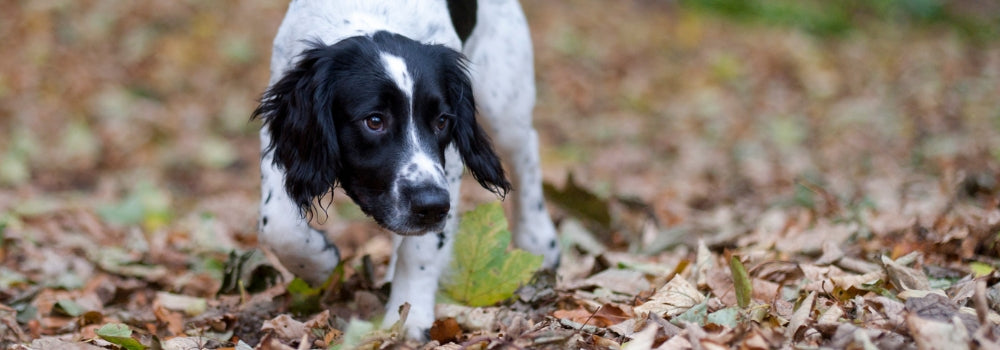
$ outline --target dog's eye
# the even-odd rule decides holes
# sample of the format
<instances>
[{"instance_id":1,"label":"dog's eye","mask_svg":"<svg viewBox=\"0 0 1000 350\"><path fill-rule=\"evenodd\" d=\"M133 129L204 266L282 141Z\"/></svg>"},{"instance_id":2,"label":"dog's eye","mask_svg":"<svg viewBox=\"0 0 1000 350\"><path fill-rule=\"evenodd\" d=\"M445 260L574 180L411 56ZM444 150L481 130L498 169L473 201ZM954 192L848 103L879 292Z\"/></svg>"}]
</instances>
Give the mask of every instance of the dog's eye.
<instances>
[{"instance_id":1,"label":"dog's eye","mask_svg":"<svg viewBox=\"0 0 1000 350\"><path fill-rule=\"evenodd\" d=\"M434 126L438 131L442 131L446 129L450 121L450 117L447 115L443 114L437 118L435 122Z\"/></svg>"},{"instance_id":2,"label":"dog's eye","mask_svg":"<svg viewBox=\"0 0 1000 350\"><path fill-rule=\"evenodd\" d=\"M380 114L373 114L364 119L366 127L373 131L382 131L385 126L384 120Z\"/></svg>"}]
</instances>

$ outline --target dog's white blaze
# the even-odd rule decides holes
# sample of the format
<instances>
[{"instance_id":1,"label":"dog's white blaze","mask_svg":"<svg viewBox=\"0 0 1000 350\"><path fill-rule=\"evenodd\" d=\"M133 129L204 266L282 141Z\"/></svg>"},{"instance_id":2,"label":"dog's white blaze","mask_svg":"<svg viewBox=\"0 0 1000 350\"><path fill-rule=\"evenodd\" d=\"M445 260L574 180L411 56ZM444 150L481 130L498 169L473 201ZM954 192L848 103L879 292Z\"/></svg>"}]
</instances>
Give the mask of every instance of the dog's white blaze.
<instances>
[{"instance_id":1,"label":"dog's white blaze","mask_svg":"<svg viewBox=\"0 0 1000 350\"><path fill-rule=\"evenodd\" d=\"M381 53L381 57L383 65L390 78L394 81L399 88L406 96L410 102L412 108L413 85L413 81L405 62L402 58L388 53Z\"/></svg>"},{"instance_id":2,"label":"dog's white blaze","mask_svg":"<svg viewBox=\"0 0 1000 350\"><path fill-rule=\"evenodd\" d=\"M410 160L404 169L411 164L417 164L417 170L411 173L405 173L403 177L411 181L420 181L420 177L424 177L428 180L437 184L444 184L443 168L430 158L421 146L413 116L413 94L414 84L405 61L400 57L387 53L382 52L381 57L382 63L388 75L392 79L407 98L408 108L408 133L412 154Z\"/></svg>"}]
</instances>

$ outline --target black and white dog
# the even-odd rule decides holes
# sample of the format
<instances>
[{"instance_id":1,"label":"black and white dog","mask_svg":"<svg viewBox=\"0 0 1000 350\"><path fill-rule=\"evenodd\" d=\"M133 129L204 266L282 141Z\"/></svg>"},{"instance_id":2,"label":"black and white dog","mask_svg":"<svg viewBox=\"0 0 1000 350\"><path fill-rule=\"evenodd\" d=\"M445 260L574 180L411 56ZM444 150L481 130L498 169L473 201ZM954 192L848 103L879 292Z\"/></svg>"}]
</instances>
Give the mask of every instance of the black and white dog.
<instances>
[{"instance_id":1,"label":"black and white dog","mask_svg":"<svg viewBox=\"0 0 1000 350\"><path fill-rule=\"evenodd\" d=\"M406 324L407 335L420 340L432 323L438 279L450 260L463 163L480 185L502 197L511 191L513 202L513 228L515 245L545 257L545 267L555 267L559 259L555 231L542 197L537 135L531 124L535 95L532 48L526 20L517 0L461 1L429 0L293 0L273 42L270 84L253 116L262 119L262 200L260 210L260 241L272 249L287 269L315 285L323 282L340 261L339 251L321 232L308 226L315 200L339 184L361 209L386 229L394 232L394 251L387 278L393 282L384 324L390 325L398 319L397 309L405 302L412 304ZM513 187L506 177L492 143L512 168Z\"/></svg>"}]
</instances>

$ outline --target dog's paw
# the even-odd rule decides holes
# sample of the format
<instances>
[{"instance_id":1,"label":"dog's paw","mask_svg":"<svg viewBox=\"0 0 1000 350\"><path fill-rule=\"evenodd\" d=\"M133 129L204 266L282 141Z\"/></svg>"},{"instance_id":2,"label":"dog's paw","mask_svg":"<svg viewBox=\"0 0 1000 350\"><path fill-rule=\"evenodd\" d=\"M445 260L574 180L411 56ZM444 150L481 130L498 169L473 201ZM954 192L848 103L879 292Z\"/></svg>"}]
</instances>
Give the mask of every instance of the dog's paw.
<instances>
[{"instance_id":1,"label":"dog's paw","mask_svg":"<svg viewBox=\"0 0 1000 350\"><path fill-rule=\"evenodd\" d=\"M551 269L556 269L560 262L560 248L555 227L550 218L545 213L529 216L525 215L523 220L519 220L518 224L514 227L514 243L520 248L534 254L538 254L544 256L542 268Z\"/></svg>"},{"instance_id":2,"label":"dog's paw","mask_svg":"<svg viewBox=\"0 0 1000 350\"><path fill-rule=\"evenodd\" d=\"M401 331L405 333L406 338L423 342L430 340L429 333L434 320L433 307L413 307L406 302L403 306L397 306L387 305L387 311L382 324L382 329L388 329L393 328L402 318L403 322Z\"/></svg>"}]
</instances>

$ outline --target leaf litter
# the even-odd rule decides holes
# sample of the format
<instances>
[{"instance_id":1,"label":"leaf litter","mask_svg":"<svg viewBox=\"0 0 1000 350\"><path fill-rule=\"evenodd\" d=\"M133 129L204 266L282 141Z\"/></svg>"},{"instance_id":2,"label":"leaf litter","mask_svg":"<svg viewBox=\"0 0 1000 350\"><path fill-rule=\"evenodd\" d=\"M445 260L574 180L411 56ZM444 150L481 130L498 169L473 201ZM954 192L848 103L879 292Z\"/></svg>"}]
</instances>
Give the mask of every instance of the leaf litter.
<instances>
[{"instance_id":1,"label":"leaf litter","mask_svg":"<svg viewBox=\"0 0 1000 350\"><path fill-rule=\"evenodd\" d=\"M764 2L735 13L713 7L723 2L524 2L535 44L539 102L536 110L548 201L561 233L564 261L558 270L535 273L528 263L475 283L478 289L499 290L493 297L466 305L441 298L427 344L401 338L397 327L378 324L390 287L381 280L389 260L390 240L336 190L322 226L340 246L345 261L324 287L302 285L256 245L258 126L245 119L267 80L268 50L285 5L253 0L235 3L29 2L0 4L11 19L0 30L9 52L0 59L0 198L0 346L7 348L143 349L472 348L577 348L624 349L731 348L1000 348L1000 124L997 120L1000 57L995 23L996 6L984 2L953 1L917 10L889 1L884 9L860 5L849 11L810 1L776 10ZM463 190L467 211L488 208L493 217L462 231L495 234L505 231L495 200L468 181ZM494 255L509 257L503 239L485 239Z\"/></svg>"}]
</instances>

